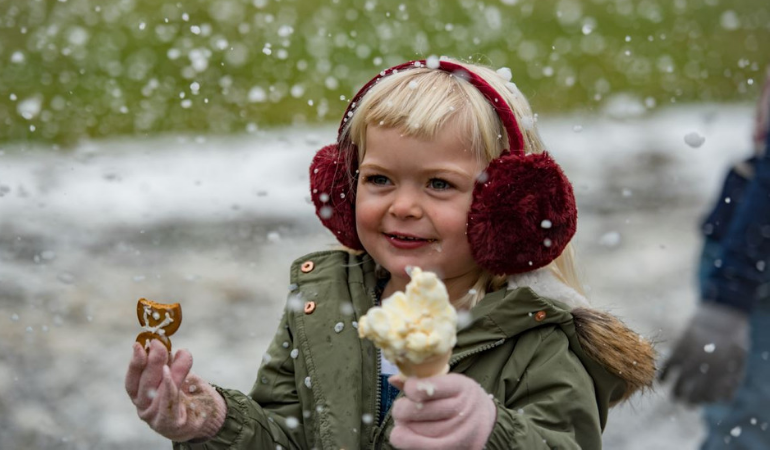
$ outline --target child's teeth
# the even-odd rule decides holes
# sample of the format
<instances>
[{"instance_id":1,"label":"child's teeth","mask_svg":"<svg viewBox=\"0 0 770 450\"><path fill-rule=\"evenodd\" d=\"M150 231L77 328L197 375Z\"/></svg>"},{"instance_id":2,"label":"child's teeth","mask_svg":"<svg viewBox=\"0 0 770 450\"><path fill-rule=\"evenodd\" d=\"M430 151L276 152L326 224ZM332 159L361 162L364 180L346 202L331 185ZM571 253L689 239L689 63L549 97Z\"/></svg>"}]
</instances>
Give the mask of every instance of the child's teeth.
<instances>
[{"instance_id":1,"label":"child's teeth","mask_svg":"<svg viewBox=\"0 0 770 450\"><path fill-rule=\"evenodd\" d=\"M410 237L397 235L392 235L392 237L401 240L425 240L429 242L433 242L435 240L431 239L427 239Z\"/></svg>"}]
</instances>

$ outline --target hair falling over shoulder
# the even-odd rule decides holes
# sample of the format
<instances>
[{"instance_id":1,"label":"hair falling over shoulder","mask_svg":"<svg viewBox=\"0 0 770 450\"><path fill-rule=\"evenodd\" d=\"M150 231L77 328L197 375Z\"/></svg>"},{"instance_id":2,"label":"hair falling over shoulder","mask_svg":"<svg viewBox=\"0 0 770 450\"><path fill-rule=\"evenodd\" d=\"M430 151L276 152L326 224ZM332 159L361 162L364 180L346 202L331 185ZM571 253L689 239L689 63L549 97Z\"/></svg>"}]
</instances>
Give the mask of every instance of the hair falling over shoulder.
<instances>
[{"instance_id":1,"label":"hair falling over shoulder","mask_svg":"<svg viewBox=\"0 0 770 450\"><path fill-rule=\"evenodd\" d=\"M573 289L587 299L580 273L577 268L574 246L570 242L560 256L545 268L551 271L560 282ZM482 274L468 294L456 302L456 306L461 309L469 309L476 305L484 296L486 292L490 292L505 288L507 285L508 276L500 275L495 275L487 271L483 271Z\"/></svg>"}]
</instances>

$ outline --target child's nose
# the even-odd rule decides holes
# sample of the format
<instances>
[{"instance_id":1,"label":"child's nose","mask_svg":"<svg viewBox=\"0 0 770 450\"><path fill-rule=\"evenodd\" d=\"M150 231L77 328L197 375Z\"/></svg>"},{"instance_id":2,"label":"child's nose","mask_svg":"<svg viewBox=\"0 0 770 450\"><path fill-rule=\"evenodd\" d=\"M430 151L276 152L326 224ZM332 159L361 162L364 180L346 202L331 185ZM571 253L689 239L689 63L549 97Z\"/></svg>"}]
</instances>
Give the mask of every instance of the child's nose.
<instances>
[{"instance_id":1,"label":"child's nose","mask_svg":"<svg viewBox=\"0 0 770 450\"><path fill-rule=\"evenodd\" d=\"M417 195L407 189L401 188L395 194L389 209L389 213L401 219L414 218L418 218L422 217L423 211Z\"/></svg>"}]
</instances>

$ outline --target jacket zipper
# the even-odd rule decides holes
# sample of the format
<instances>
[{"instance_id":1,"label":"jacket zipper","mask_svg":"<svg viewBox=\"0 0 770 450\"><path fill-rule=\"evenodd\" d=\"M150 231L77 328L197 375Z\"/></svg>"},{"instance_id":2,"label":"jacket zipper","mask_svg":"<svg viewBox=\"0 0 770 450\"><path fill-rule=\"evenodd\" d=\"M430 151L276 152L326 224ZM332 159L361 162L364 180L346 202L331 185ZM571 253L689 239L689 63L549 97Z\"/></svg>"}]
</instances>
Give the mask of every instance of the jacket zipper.
<instances>
[{"instance_id":1,"label":"jacket zipper","mask_svg":"<svg viewBox=\"0 0 770 450\"><path fill-rule=\"evenodd\" d=\"M467 353L450 358L449 364L450 368L458 363L464 359L470 356L474 355L501 345L505 342L505 337L496 341L479 347Z\"/></svg>"},{"instance_id":2,"label":"jacket zipper","mask_svg":"<svg viewBox=\"0 0 770 450\"><path fill-rule=\"evenodd\" d=\"M380 352L381 350L377 349L376 380L376 397L374 416L373 420L374 420L376 424L374 428L374 432L373 443L377 441L377 438L384 427L385 421L385 417L382 423L379 423L379 411L381 407L381 401L382 391L380 379L381 367L381 357Z\"/></svg>"},{"instance_id":3,"label":"jacket zipper","mask_svg":"<svg viewBox=\"0 0 770 450\"><path fill-rule=\"evenodd\" d=\"M381 424L379 424L379 412L381 405L381 396L382 396L380 379L381 367L381 350L377 348L376 355L376 359L375 384L376 388L375 403L375 408L373 412L373 421L375 425L373 429L374 434L372 442L376 442L376 438L378 435ZM371 289L369 293L372 300L372 305L377 306L377 298L375 290Z\"/></svg>"}]
</instances>

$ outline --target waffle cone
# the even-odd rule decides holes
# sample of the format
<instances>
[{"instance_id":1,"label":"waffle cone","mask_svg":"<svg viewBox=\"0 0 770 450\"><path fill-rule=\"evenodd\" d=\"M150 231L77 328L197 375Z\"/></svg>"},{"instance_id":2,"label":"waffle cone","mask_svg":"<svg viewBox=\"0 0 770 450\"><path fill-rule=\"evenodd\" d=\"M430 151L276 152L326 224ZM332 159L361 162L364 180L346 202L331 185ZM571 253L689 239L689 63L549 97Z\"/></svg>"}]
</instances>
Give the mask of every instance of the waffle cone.
<instances>
[{"instance_id":1,"label":"waffle cone","mask_svg":"<svg viewBox=\"0 0 770 450\"><path fill-rule=\"evenodd\" d=\"M408 360L396 363L401 375L405 377L409 377L426 378L438 375L442 375L449 372L449 367L448 363L451 356L451 351L444 354L431 357L420 363L414 363Z\"/></svg>"}]
</instances>

